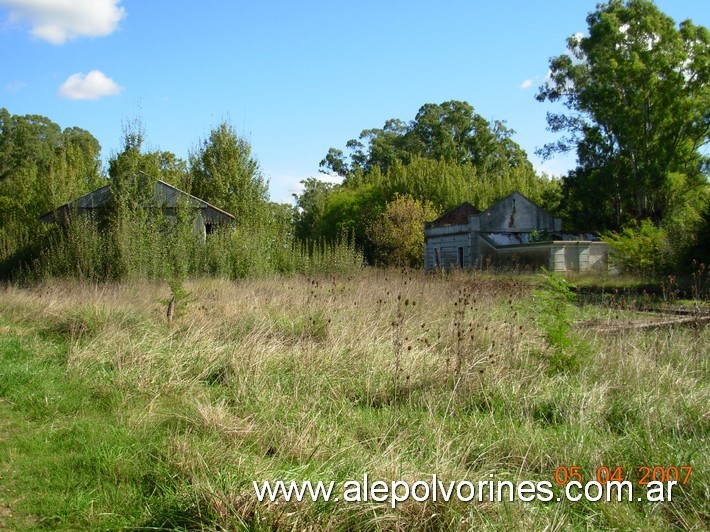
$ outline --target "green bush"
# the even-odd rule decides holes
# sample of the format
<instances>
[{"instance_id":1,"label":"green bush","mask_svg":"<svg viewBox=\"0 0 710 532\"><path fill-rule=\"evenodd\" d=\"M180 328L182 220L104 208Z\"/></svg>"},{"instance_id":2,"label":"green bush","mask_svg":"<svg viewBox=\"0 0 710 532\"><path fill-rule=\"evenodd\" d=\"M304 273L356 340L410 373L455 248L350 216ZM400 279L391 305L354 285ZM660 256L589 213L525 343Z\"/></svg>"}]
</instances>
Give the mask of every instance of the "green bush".
<instances>
[{"instance_id":1,"label":"green bush","mask_svg":"<svg viewBox=\"0 0 710 532\"><path fill-rule=\"evenodd\" d=\"M640 223L625 227L621 232L608 232L604 234L603 240L610 244L611 250L610 258L613 263L626 271L644 276L655 276L669 271L672 266L672 252L666 232L663 228L657 226L649 220L645 220Z\"/></svg>"}]
</instances>

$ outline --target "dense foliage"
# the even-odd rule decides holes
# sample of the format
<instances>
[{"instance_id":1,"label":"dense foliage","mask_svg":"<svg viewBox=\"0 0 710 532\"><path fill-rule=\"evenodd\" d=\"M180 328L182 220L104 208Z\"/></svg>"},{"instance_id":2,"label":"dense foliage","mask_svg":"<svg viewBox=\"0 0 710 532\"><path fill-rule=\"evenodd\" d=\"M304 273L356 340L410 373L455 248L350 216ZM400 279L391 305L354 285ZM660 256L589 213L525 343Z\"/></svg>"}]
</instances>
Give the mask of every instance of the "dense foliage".
<instances>
[{"instance_id":1,"label":"dense foliage","mask_svg":"<svg viewBox=\"0 0 710 532\"><path fill-rule=\"evenodd\" d=\"M88 132L77 128L63 129L44 116L16 116L0 109L0 276L31 270L73 272L71 263L60 266L58 256L77 264L103 264L95 275L120 279L138 271L155 278L167 263L173 272L210 273L229 271L230 276L293 270L297 255L311 256L348 242L343 251L351 257L356 247L369 263L419 265L424 222L467 200L481 210L515 190L565 220L569 229L602 231L615 249L618 263L638 272L658 274L707 257L710 211L708 139L710 126L710 31L687 20L677 25L648 0L612 0L588 15L588 35L576 34L567 40L568 52L550 60L550 75L536 97L539 101L564 104L566 112L548 114L549 129L566 135L540 150L543 155L576 150L578 167L560 180L536 174L524 150L513 140L514 132L502 121L485 120L468 102L455 100L423 105L412 120L390 119L380 128L365 129L342 149L331 148L319 165L331 183L313 177L306 179L293 207L269 202L268 184L248 142L227 122L218 123L185 160L163 150L146 151L141 123L126 124L121 152L112 155L102 170L99 142ZM235 225L205 245L191 241L192 214L183 212L180 232L149 204L158 178L235 215ZM110 182L114 201L98 219L61 227L40 223L39 215ZM222 258L207 259L204 253L222 238ZM159 268L139 266L141 255L164 265ZM78 256L95 248L104 258ZM235 248L249 256L236 259Z\"/></svg>"},{"instance_id":2,"label":"dense foliage","mask_svg":"<svg viewBox=\"0 0 710 532\"><path fill-rule=\"evenodd\" d=\"M46 117L35 115L18 116L12 115L5 109L0 109L0 273L37 253L36 243L46 229L38 220L39 215L79 195L99 186L101 178L100 143L87 131L77 128L62 129Z\"/></svg>"},{"instance_id":3,"label":"dense foliage","mask_svg":"<svg viewBox=\"0 0 710 532\"><path fill-rule=\"evenodd\" d=\"M190 154L190 166L189 177L191 193L221 208L234 215L240 223L250 223L264 215L264 207L268 200L268 184L263 177L257 160L252 156L250 143L238 136L231 124L223 122L211 131L208 139L202 142L196 152Z\"/></svg>"},{"instance_id":4,"label":"dense foliage","mask_svg":"<svg viewBox=\"0 0 710 532\"><path fill-rule=\"evenodd\" d=\"M0 184L0 265L3 276L40 278L69 276L93 280L161 279L177 284L187 277L208 275L232 278L292 272L345 271L359 268L363 261L361 252L348 239L337 239L316 245L295 240L293 228L293 207L268 202L266 182L247 142L227 123L219 124L186 163L170 152L145 150L145 132L140 122L125 124L121 151L110 157L106 176L101 173L98 142L88 133L75 128L62 131L47 118L11 116L3 109L0 146L3 174ZM185 200L179 203L175 212L167 213L156 205L154 196L158 179L200 196L217 206L235 212L236 223L220 228L205 241L195 229L196 213ZM38 216L106 183L111 185L111 201L92 215L77 216L73 213L60 224L41 223Z\"/></svg>"},{"instance_id":5,"label":"dense foliage","mask_svg":"<svg viewBox=\"0 0 710 532\"><path fill-rule=\"evenodd\" d=\"M468 201L483 209L510 192L517 190L550 210L554 210L559 200L559 190L556 182L544 177L537 176L523 149L512 140L513 131L500 121L490 122L475 112L470 103L459 101L448 101L440 104L427 104L421 107L414 120L407 122L397 119L388 120L382 128L364 130L359 137L346 143L347 152L332 147L321 163L322 171L342 177L341 185L327 184L314 179L303 181L304 191L297 199L300 214L296 232L301 237L333 239L344 231L351 232L370 260L387 263L399 262L399 258L385 257L385 253L399 257L408 253L403 239L400 248L384 247L366 230L380 219L387 206L399 196L408 196L414 201L429 205L428 219L464 201ZM423 227L420 223L418 239L423 239Z\"/></svg>"},{"instance_id":6,"label":"dense foliage","mask_svg":"<svg viewBox=\"0 0 710 532\"><path fill-rule=\"evenodd\" d=\"M392 266L400 266L421 267L423 263L423 255L424 237L422 229L424 223L434 218L435 214L430 205L413 199L409 196L398 196L387 204L385 210L371 222L367 229L367 235L377 248L380 262Z\"/></svg>"},{"instance_id":7,"label":"dense foliage","mask_svg":"<svg viewBox=\"0 0 710 532\"><path fill-rule=\"evenodd\" d=\"M473 107L466 102L448 101L441 104L427 104L421 107L414 120L408 123L395 119L388 120L381 129L362 130L358 140L351 140L346 144L351 154L346 157L342 151L332 147L320 166L347 178L358 172L366 174L376 168L385 173L396 163L407 165L417 157L457 164L470 164L482 171L492 171L515 167L523 167L529 171L533 171L525 153L512 139L513 132L500 121L490 122L475 112Z\"/></svg>"},{"instance_id":8,"label":"dense foliage","mask_svg":"<svg viewBox=\"0 0 710 532\"><path fill-rule=\"evenodd\" d=\"M674 234L675 252L679 257L699 244L695 239L703 210L707 208L709 159L704 149L710 137L710 31L687 20L678 25L648 0L612 0L587 16L588 35L575 34L567 40L568 53L550 59L550 80L539 89L538 101L563 102L568 112L547 114L551 131L567 133L558 142L545 146L543 154L576 150L579 166L565 178L563 207L567 216L586 228L619 230L627 224L648 220Z\"/></svg>"}]
</instances>

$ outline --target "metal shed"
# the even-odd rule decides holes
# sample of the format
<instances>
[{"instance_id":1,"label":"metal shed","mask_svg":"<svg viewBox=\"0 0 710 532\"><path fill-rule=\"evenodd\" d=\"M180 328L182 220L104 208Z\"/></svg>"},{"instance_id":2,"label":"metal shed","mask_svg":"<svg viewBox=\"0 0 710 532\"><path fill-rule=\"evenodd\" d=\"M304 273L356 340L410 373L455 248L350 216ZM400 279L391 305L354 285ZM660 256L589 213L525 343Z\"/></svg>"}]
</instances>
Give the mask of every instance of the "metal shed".
<instances>
[{"instance_id":1,"label":"metal shed","mask_svg":"<svg viewBox=\"0 0 710 532\"><path fill-rule=\"evenodd\" d=\"M235 221L234 216L172 185L161 180L157 180L152 198L152 206L163 210L164 214L169 217L175 215L179 202L186 201L189 206L198 211L195 226L195 233L205 235L211 232L214 227L218 225L231 223ZM81 196L76 199L40 216L41 221L51 223L61 223L69 219L72 213L89 214L105 206L112 199L111 184L107 185Z\"/></svg>"}]
</instances>

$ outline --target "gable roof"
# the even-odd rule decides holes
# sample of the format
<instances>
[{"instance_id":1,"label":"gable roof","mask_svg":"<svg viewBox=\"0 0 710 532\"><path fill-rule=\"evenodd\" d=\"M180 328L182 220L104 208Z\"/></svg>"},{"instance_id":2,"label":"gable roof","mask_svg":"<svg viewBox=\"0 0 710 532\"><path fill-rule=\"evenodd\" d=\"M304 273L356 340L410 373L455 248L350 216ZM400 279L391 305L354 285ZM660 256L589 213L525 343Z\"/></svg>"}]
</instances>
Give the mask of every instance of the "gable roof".
<instances>
[{"instance_id":1,"label":"gable roof","mask_svg":"<svg viewBox=\"0 0 710 532\"><path fill-rule=\"evenodd\" d=\"M188 198L190 206L200 210L205 223L226 223L236 219L233 215L214 206L203 200L185 192L172 185L161 180L157 180L153 197L154 204L163 208L175 209L178 204L179 198ZM57 208L41 215L39 219L44 222L58 222L66 219L73 210L88 211L102 207L112 198L111 185L107 184Z\"/></svg>"},{"instance_id":2,"label":"gable roof","mask_svg":"<svg viewBox=\"0 0 710 532\"><path fill-rule=\"evenodd\" d=\"M480 213L481 211L468 202L464 202L459 205L449 210L433 221L428 223L426 227L439 227L449 225L463 225L468 223L470 216L472 216Z\"/></svg>"},{"instance_id":3,"label":"gable roof","mask_svg":"<svg viewBox=\"0 0 710 532\"><path fill-rule=\"evenodd\" d=\"M561 220L557 219L550 213L516 191L511 193L494 203L480 215L480 230L498 232L518 232L546 228L550 230L561 230Z\"/></svg>"},{"instance_id":4,"label":"gable roof","mask_svg":"<svg viewBox=\"0 0 710 532\"><path fill-rule=\"evenodd\" d=\"M552 218L553 215L522 194L517 191L514 191L502 198L496 201L481 213L482 215L486 215L495 209L498 205L503 204L511 200L522 200L526 202L537 210L544 213Z\"/></svg>"}]
</instances>

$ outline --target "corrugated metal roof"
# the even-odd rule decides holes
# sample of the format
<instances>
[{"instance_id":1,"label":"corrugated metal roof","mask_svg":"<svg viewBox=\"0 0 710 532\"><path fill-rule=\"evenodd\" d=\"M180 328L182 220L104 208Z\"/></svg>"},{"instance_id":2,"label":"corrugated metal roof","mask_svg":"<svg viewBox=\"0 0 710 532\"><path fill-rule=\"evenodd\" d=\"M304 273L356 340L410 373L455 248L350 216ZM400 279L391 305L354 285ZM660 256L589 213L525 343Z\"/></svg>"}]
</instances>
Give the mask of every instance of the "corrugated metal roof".
<instances>
[{"instance_id":1,"label":"corrugated metal roof","mask_svg":"<svg viewBox=\"0 0 710 532\"><path fill-rule=\"evenodd\" d=\"M496 246L504 246L526 244L537 243L541 243L544 241L532 240L530 232L483 232L479 233L490 242ZM598 241L597 236L592 233L583 233L549 232L544 242L561 241L581 241L594 242Z\"/></svg>"},{"instance_id":2,"label":"corrugated metal roof","mask_svg":"<svg viewBox=\"0 0 710 532\"><path fill-rule=\"evenodd\" d=\"M191 206L202 210L206 223L219 223L228 222L234 220L234 216L212 205L205 201L160 180L158 180L154 197L155 202L165 208L175 208L178 204L179 198L188 196Z\"/></svg>"},{"instance_id":3,"label":"corrugated metal roof","mask_svg":"<svg viewBox=\"0 0 710 532\"><path fill-rule=\"evenodd\" d=\"M172 185L159 179L156 183L153 200L155 204L163 208L173 209L177 207L180 198L187 198L191 206L202 211L202 216L206 223L227 223L235 219L233 215L214 206L203 200L185 192ZM81 210L86 211L98 208L106 204L112 196L110 184L81 196L75 200L59 207L40 216L40 220L47 222L57 222L63 220L74 210Z\"/></svg>"},{"instance_id":4,"label":"corrugated metal roof","mask_svg":"<svg viewBox=\"0 0 710 532\"><path fill-rule=\"evenodd\" d=\"M494 233L490 233L482 233L489 241L497 246L516 245L529 243L529 233L502 233L498 232Z\"/></svg>"}]
</instances>

